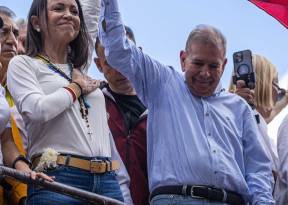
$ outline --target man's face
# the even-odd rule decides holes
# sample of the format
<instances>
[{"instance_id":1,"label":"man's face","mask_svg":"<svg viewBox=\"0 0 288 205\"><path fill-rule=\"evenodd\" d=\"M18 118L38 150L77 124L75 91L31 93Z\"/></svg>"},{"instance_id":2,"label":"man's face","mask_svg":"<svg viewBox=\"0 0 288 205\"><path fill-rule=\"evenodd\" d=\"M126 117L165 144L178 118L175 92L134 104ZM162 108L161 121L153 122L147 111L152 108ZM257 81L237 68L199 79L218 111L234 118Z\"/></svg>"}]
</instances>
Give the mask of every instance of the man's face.
<instances>
[{"instance_id":1,"label":"man's face","mask_svg":"<svg viewBox=\"0 0 288 205\"><path fill-rule=\"evenodd\" d=\"M198 42L192 42L189 51L181 51L180 56L181 61L182 71L185 72L185 76L186 82L190 90L194 95L204 97L211 96L214 92L219 82L225 67L227 60L224 56L224 51L216 46L209 44L205 44Z\"/></svg>"},{"instance_id":2,"label":"man's face","mask_svg":"<svg viewBox=\"0 0 288 205\"><path fill-rule=\"evenodd\" d=\"M95 62L100 71L101 71L108 82L108 83L114 87L120 88L124 89L128 87L131 87L131 84L129 80L119 72L111 67L108 63L105 57L104 50L105 49L101 46L98 46L97 50L98 58L95 59Z\"/></svg>"},{"instance_id":3,"label":"man's face","mask_svg":"<svg viewBox=\"0 0 288 205\"><path fill-rule=\"evenodd\" d=\"M8 17L4 15L0 15L2 17L4 24L4 25L0 34L1 53L0 54L0 62L7 65L12 58L16 55L17 55L17 40L19 33L18 29L15 23L12 18Z\"/></svg>"},{"instance_id":4,"label":"man's face","mask_svg":"<svg viewBox=\"0 0 288 205\"><path fill-rule=\"evenodd\" d=\"M18 42L17 53L20 55L25 54L25 46L27 35L27 26L25 27L24 25L23 27L19 28L19 33Z\"/></svg>"}]
</instances>

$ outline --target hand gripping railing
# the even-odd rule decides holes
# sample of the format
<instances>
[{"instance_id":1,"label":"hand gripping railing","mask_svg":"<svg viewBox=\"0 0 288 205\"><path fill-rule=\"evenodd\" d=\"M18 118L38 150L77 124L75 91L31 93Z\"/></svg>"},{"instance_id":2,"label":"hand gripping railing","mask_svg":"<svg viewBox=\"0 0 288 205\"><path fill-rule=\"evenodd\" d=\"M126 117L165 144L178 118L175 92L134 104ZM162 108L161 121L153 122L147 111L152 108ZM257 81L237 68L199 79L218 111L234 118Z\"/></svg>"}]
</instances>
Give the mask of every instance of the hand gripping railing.
<instances>
[{"instance_id":1,"label":"hand gripping railing","mask_svg":"<svg viewBox=\"0 0 288 205\"><path fill-rule=\"evenodd\" d=\"M96 205L124 205L124 203L114 199L89 192L60 183L53 181L55 182L50 182L43 179L39 179L33 180L31 179L29 174L9 168L4 166L0 166L0 176L6 176L11 177L19 181L27 184L40 186L48 190L62 194L91 203Z\"/></svg>"}]
</instances>

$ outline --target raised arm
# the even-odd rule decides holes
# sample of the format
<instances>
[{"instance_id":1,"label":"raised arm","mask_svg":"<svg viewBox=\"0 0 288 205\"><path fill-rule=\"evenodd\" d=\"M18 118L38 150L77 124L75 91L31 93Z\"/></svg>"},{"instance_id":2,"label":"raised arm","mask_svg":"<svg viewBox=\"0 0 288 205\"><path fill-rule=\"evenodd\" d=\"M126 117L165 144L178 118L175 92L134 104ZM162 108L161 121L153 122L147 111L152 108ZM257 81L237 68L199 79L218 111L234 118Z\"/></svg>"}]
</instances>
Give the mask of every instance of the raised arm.
<instances>
[{"instance_id":1,"label":"raised arm","mask_svg":"<svg viewBox=\"0 0 288 205\"><path fill-rule=\"evenodd\" d=\"M152 97L158 93L160 87L167 83L171 69L154 60L147 55L144 54L141 49L137 48L132 42L128 40L125 34L125 31L118 8L118 4L117 0L102 0L99 25L99 36L101 43L105 48L105 53L108 63L128 78L132 83L135 88L140 99L147 105L147 99L151 100Z\"/></svg>"},{"instance_id":2,"label":"raised arm","mask_svg":"<svg viewBox=\"0 0 288 205\"><path fill-rule=\"evenodd\" d=\"M247 110L244 114L247 118L243 126L243 151L245 166L245 178L249 188L250 198L251 204L260 204L271 205L275 203L272 197L272 189L274 182L272 175L272 165L261 144L259 140L261 136L258 130L257 125L255 121L254 116L251 110Z\"/></svg>"},{"instance_id":3,"label":"raised arm","mask_svg":"<svg viewBox=\"0 0 288 205\"><path fill-rule=\"evenodd\" d=\"M98 24L99 20L100 8L101 0L82 0L80 1L84 16L84 20L88 31L90 40L89 49L89 56L87 64L84 70L85 70L86 74L88 70L90 65L91 65L92 57L95 45L96 40L98 33Z\"/></svg>"}]
</instances>

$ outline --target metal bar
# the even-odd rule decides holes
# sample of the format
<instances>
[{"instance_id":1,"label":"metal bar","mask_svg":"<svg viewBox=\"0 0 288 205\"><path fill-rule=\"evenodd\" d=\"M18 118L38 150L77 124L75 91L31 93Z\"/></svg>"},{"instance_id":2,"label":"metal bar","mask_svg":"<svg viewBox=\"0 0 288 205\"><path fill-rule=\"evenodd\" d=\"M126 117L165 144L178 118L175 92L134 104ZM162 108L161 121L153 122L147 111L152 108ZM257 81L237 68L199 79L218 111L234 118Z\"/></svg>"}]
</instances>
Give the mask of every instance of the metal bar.
<instances>
[{"instance_id":1,"label":"metal bar","mask_svg":"<svg viewBox=\"0 0 288 205\"><path fill-rule=\"evenodd\" d=\"M49 182L43 179L39 179L33 180L30 178L30 174L26 173L13 169L4 166L0 166L0 176L6 176L14 178L24 183L31 185L35 185L40 186L48 190L69 196L78 199L97 205L124 205L124 203L114 199L107 197L103 196L77 188L72 187L61 183L55 182Z\"/></svg>"}]
</instances>

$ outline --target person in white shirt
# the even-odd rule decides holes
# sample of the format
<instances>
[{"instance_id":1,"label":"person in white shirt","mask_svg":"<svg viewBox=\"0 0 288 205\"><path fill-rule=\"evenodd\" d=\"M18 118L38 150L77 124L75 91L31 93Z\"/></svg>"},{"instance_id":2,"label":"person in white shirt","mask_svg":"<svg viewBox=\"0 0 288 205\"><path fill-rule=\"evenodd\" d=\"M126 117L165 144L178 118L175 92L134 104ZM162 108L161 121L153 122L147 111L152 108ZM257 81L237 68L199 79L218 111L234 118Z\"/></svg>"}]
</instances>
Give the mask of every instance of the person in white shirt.
<instances>
[{"instance_id":1,"label":"person in white shirt","mask_svg":"<svg viewBox=\"0 0 288 205\"><path fill-rule=\"evenodd\" d=\"M9 107L7 102L5 98L4 91L4 90L0 83L0 136L4 130L5 129L7 124L9 120ZM0 32L3 26L3 22L4 23L1 17L0 18ZM0 151L0 164L2 164L2 155ZM2 65L0 61L0 72L2 69ZM1 42L0 44L0 54L1 52ZM0 142L1 144L1 140Z\"/></svg>"},{"instance_id":2,"label":"person in white shirt","mask_svg":"<svg viewBox=\"0 0 288 205\"><path fill-rule=\"evenodd\" d=\"M2 86L0 84L0 136L4 130L5 129L7 124L9 120L9 107L7 102L4 96L4 90ZM0 158L0 163L2 163L2 156L0 152L1 160ZM0 67L1 69L1 65L0 63Z\"/></svg>"},{"instance_id":3,"label":"person in white shirt","mask_svg":"<svg viewBox=\"0 0 288 205\"><path fill-rule=\"evenodd\" d=\"M280 126L278 131L277 144L277 149L279 157L279 162L278 177L276 183L276 191L277 195L275 197L276 201L278 205L284 205L288 204L288 188L287 190L288 184L288 131L287 133L288 127L288 115L287 115L282 122Z\"/></svg>"},{"instance_id":4,"label":"person in white shirt","mask_svg":"<svg viewBox=\"0 0 288 205\"><path fill-rule=\"evenodd\" d=\"M8 87L18 109L21 114L26 125L28 136L28 155L32 161L32 166L35 170L42 171L51 176L56 176L56 181L122 201L125 199L125 204L131 204L131 197L128 189L129 185L129 177L116 149L108 127L104 96L99 88L99 81L93 80L84 74L89 64L91 52L90 46L94 46L90 33L97 34L97 14L99 10L99 2L95 0L82 0L83 11L78 0L39 0L32 3L28 17L28 26L26 54L14 57L9 65L7 80ZM27 205L47 204L87 204L78 200L31 186L28 190ZM54 160L45 160L46 155L55 157ZM90 37L84 23L88 24ZM117 172L120 163L120 170ZM89 29L94 29L92 33ZM84 13L86 18L84 22ZM96 15L92 20L93 15Z\"/></svg>"}]
</instances>

